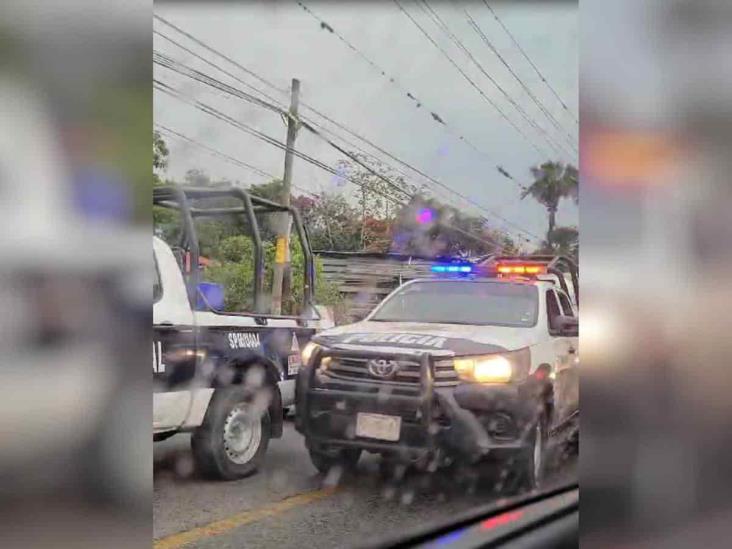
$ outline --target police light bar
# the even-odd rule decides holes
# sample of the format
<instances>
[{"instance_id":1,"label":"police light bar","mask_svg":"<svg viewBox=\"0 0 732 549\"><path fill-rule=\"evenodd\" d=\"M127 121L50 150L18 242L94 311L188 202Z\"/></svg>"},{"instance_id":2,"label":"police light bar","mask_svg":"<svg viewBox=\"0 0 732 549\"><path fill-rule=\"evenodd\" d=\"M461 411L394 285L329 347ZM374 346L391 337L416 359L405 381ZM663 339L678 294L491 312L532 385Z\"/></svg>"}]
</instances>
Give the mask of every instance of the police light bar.
<instances>
[{"instance_id":1,"label":"police light bar","mask_svg":"<svg viewBox=\"0 0 732 549\"><path fill-rule=\"evenodd\" d=\"M435 273L471 273L473 269L473 265L460 265L452 264L442 265L438 264L431 266L431 271Z\"/></svg>"},{"instance_id":2,"label":"police light bar","mask_svg":"<svg viewBox=\"0 0 732 549\"><path fill-rule=\"evenodd\" d=\"M546 274L546 266L534 264L498 264L497 269L498 273L505 275L509 275L513 274L520 275L529 275Z\"/></svg>"}]
</instances>

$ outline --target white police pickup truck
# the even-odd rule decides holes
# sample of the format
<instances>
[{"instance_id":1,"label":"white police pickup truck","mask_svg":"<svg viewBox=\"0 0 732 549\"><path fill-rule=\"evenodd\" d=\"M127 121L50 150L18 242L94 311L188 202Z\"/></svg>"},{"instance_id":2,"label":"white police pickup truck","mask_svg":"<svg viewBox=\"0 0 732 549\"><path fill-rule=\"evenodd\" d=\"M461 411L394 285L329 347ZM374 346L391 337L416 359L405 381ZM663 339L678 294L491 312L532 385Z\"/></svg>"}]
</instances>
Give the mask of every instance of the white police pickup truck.
<instances>
[{"instance_id":1,"label":"white police pickup truck","mask_svg":"<svg viewBox=\"0 0 732 549\"><path fill-rule=\"evenodd\" d=\"M575 303L578 295L576 269L560 269L560 265L574 267L570 260L544 257L532 260L505 258L492 259L485 272L476 275L474 266L437 266L452 277L408 281L392 293L361 322L324 331L315 336L302 353L304 366L298 377L296 427L305 437L313 463L322 472L334 465L354 466L363 450L381 454L387 461L438 465L445 462L484 463L486 458L513 459L518 484L533 487L539 483L544 472L545 448L555 409L553 383L557 372L572 363L577 346L578 325Z\"/></svg>"},{"instance_id":2,"label":"white police pickup truck","mask_svg":"<svg viewBox=\"0 0 732 549\"><path fill-rule=\"evenodd\" d=\"M201 197L213 197L220 200L241 199L242 206L205 210L213 215L251 214L254 208L282 211L292 210L247 194L240 189L204 189L164 187L154 189L154 205L182 211L187 267L162 238L152 237L156 277L154 289L152 357L154 387L153 440L161 440L180 432L192 432L192 450L197 467L204 475L224 479L240 478L255 472L265 453L270 439L281 437L283 427L283 409L294 403L294 380L300 366L301 346L308 342L315 330L314 321L301 317L269 314L260 309L249 312L224 312L223 288L217 285L198 281L200 270L189 267L198 264L198 245L193 219L204 211L200 204ZM309 305L312 298L312 260L304 233L301 241L306 251L304 302ZM256 218L250 215L250 226L257 232ZM260 281L263 268L255 269L255 278ZM260 238L254 238L255 245L261 246ZM295 225L302 230L298 216ZM260 301L255 293L255 303Z\"/></svg>"}]
</instances>

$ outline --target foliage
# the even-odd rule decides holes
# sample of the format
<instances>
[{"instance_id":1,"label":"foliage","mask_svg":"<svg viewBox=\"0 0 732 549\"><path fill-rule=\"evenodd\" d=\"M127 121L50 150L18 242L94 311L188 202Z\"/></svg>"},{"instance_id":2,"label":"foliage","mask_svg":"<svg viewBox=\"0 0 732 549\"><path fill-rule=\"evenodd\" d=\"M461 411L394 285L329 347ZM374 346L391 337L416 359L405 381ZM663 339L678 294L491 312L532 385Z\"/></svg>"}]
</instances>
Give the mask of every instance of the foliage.
<instances>
[{"instance_id":1,"label":"foliage","mask_svg":"<svg viewBox=\"0 0 732 549\"><path fill-rule=\"evenodd\" d=\"M178 221L179 216L175 211L157 206L153 206L153 230L155 235L161 238L170 244L178 242L180 235L180 225ZM165 184L159 173L166 171L168 164L169 150L164 140L158 131L153 131L153 187L157 187Z\"/></svg>"},{"instance_id":2,"label":"foliage","mask_svg":"<svg viewBox=\"0 0 732 549\"><path fill-rule=\"evenodd\" d=\"M225 290L225 311L253 311L254 279L254 248L250 237L239 235L227 237L220 241L210 257L212 261L203 271L203 280L217 283L223 286Z\"/></svg>"},{"instance_id":3,"label":"foliage","mask_svg":"<svg viewBox=\"0 0 732 549\"><path fill-rule=\"evenodd\" d=\"M356 193L359 208L362 218L391 219L395 212L395 203L400 202L417 191L416 187L406 182L402 175L389 168L384 164L361 153L352 151L348 153L357 160L343 160L338 162L337 169L342 180L358 187ZM372 170L366 169L363 165L368 165Z\"/></svg>"},{"instance_id":4,"label":"foliage","mask_svg":"<svg viewBox=\"0 0 732 549\"><path fill-rule=\"evenodd\" d=\"M545 207L548 213L548 219L547 242L551 242L551 236L556 225L556 213L561 199L572 198L577 204L578 200L578 171L576 167L558 162L546 162L538 166L532 167L531 171L534 181L522 194L522 199L530 196Z\"/></svg>"},{"instance_id":5,"label":"foliage","mask_svg":"<svg viewBox=\"0 0 732 549\"><path fill-rule=\"evenodd\" d=\"M393 231L392 251L408 254L431 256L478 256L493 253L514 253L518 248L513 240L506 234L486 226L485 222L479 218L462 213L452 207L444 205L436 199L417 196L400 213Z\"/></svg>"},{"instance_id":6,"label":"foliage","mask_svg":"<svg viewBox=\"0 0 732 549\"><path fill-rule=\"evenodd\" d=\"M279 179L274 179L266 183L260 184L253 184L249 186L248 191L250 194L278 203L282 202L281 198L283 194L284 186L284 182Z\"/></svg>"},{"instance_id":7,"label":"foliage","mask_svg":"<svg viewBox=\"0 0 732 549\"><path fill-rule=\"evenodd\" d=\"M571 257L576 261L578 257L579 247L579 233L577 227L556 227L549 237L549 240L543 242L540 248L534 253L563 255Z\"/></svg>"},{"instance_id":8,"label":"foliage","mask_svg":"<svg viewBox=\"0 0 732 549\"><path fill-rule=\"evenodd\" d=\"M327 194L323 193L311 207L302 212L303 216L303 221L307 227L311 243L311 247L315 250L354 251L360 249L361 237L361 226L357 209L351 205L342 194Z\"/></svg>"},{"instance_id":9,"label":"foliage","mask_svg":"<svg viewBox=\"0 0 732 549\"><path fill-rule=\"evenodd\" d=\"M229 311L253 311L254 279L254 247L250 237L239 235L227 237L221 240L218 246L211 256L211 262L204 270L203 279L223 285L225 289L225 309ZM304 257L301 247L294 240L291 244L291 264L292 282L289 302L283 304L283 313L298 314L303 300L304 282ZM335 286L324 279L320 262L316 260L315 302L322 305L337 305L343 301ZM269 296L271 292L272 272L274 263L275 247L271 242L263 243L265 271L264 276L264 295ZM264 307L269 308L269 303L265 303Z\"/></svg>"},{"instance_id":10,"label":"foliage","mask_svg":"<svg viewBox=\"0 0 732 549\"><path fill-rule=\"evenodd\" d=\"M158 131L153 131L153 172L160 171L165 171L168 165L169 150L164 140Z\"/></svg>"}]
</instances>

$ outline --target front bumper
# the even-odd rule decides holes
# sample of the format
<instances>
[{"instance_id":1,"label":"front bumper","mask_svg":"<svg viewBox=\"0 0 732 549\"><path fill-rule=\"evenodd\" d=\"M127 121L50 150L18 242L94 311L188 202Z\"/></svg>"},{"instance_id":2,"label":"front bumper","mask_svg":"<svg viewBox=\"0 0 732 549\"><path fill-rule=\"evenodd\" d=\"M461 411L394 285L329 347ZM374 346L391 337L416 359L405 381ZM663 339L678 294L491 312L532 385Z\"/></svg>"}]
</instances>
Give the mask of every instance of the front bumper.
<instances>
[{"instance_id":1,"label":"front bumper","mask_svg":"<svg viewBox=\"0 0 732 549\"><path fill-rule=\"evenodd\" d=\"M307 366L299 373L296 391L296 429L305 436L307 444L314 449L358 448L384 454L391 454L406 460L412 460L441 451L472 463L490 453L512 453L526 448L529 443L526 434L539 416L540 404L539 391L530 382L519 385L483 385L464 382L454 386L440 386L435 383L434 358L428 353L403 353L386 355L379 351L358 351L359 358L387 358L391 360L420 361L419 383L391 383L375 380L347 380L331 377L317 368L323 357L352 357L355 353L328 349L318 349ZM402 419L399 440L392 442L356 436L356 419L359 412L398 416Z\"/></svg>"}]
</instances>

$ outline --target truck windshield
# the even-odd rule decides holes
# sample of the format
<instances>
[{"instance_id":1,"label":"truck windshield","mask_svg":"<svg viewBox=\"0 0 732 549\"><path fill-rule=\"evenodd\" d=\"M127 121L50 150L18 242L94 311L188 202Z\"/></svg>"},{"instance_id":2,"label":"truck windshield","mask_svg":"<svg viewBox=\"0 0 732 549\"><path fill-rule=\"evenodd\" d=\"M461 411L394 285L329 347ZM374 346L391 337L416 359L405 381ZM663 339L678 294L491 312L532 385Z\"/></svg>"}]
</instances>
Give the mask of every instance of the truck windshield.
<instances>
[{"instance_id":1,"label":"truck windshield","mask_svg":"<svg viewBox=\"0 0 732 549\"><path fill-rule=\"evenodd\" d=\"M392 321L504 326L517 327L529 327L536 324L538 307L538 294L535 286L498 282L429 281L414 283L406 286L383 303L369 320L376 321Z\"/></svg>"}]
</instances>

